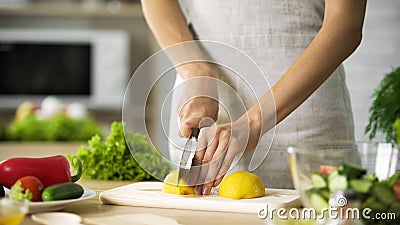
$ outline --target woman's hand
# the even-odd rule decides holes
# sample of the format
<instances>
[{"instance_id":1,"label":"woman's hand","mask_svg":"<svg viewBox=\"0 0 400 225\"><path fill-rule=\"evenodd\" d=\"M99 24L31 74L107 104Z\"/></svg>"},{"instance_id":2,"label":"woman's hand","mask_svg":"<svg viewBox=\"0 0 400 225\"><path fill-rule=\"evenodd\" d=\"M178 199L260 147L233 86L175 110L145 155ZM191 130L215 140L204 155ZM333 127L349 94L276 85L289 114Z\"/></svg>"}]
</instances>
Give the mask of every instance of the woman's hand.
<instances>
[{"instance_id":1,"label":"woman's hand","mask_svg":"<svg viewBox=\"0 0 400 225\"><path fill-rule=\"evenodd\" d=\"M202 128L198 138L197 149L192 163L192 167L188 179L188 184L196 186L195 189L196 194L208 195L213 187L217 186L221 182L223 177L230 167L235 158L246 150L254 149L257 145L260 138L261 124L257 121L249 119L246 114L236 121L232 123L228 123L216 126Z\"/></svg>"},{"instance_id":2,"label":"woman's hand","mask_svg":"<svg viewBox=\"0 0 400 225\"><path fill-rule=\"evenodd\" d=\"M216 67L206 63L197 62L183 65L176 68L181 77L185 80L182 84L182 93L178 93L182 96L178 108L178 113L180 120L180 134L184 137L189 138L192 128L200 128L213 125L218 118L219 103L218 100L218 71Z\"/></svg>"},{"instance_id":3,"label":"woman's hand","mask_svg":"<svg viewBox=\"0 0 400 225\"><path fill-rule=\"evenodd\" d=\"M180 132L183 137L189 138L192 128L200 128L210 126L217 120L218 116L218 111L219 103L215 99L208 97L196 97L189 100L184 104L182 108L179 112L180 122L181 120L180 127Z\"/></svg>"}]
</instances>

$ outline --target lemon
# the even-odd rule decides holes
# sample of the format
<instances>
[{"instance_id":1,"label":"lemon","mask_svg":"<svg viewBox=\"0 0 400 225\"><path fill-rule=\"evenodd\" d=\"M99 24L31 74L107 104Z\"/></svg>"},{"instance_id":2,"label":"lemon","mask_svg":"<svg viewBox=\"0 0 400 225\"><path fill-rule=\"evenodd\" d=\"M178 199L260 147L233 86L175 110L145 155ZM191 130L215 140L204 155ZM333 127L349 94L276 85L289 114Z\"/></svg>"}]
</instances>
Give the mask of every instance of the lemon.
<instances>
[{"instance_id":1,"label":"lemon","mask_svg":"<svg viewBox=\"0 0 400 225\"><path fill-rule=\"evenodd\" d=\"M175 170L170 173L165 177L163 187L163 192L172 194L185 195L193 195L195 194L194 187L188 186L187 185L183 180L180 180L178 184L178 170Z\"/></svg>"},{"instance_id":2,"label":"lemon","mask_svg":"<svg viewBox=\"0 0 400 225\"><path fill-rule=\"evenodd\" d=\"M219 190L219 195L222 197L236 199L245 199L252 198L261 197L265 195L265 188L260 178L256 175L252 173L244 171L239 171L230 174L224 178L220 185Z\"/></svg>"}]
</instances>

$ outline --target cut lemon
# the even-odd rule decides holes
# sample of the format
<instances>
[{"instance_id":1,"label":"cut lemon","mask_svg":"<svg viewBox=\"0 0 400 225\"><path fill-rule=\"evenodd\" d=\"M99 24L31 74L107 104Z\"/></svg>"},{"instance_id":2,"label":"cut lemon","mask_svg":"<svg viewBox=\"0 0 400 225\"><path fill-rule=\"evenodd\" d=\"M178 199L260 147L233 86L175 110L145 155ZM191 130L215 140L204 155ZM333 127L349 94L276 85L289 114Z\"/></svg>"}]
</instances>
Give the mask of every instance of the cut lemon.
<instances>
[{"instance_id":1,"label":"cut lemon","mask_svg":"<svg viewBox=\"0 0 400 225\"><path fill-rule=\"evenodd\" d=\"M265 195L265 188L260 178L256 175L252 173L244 171L240 171L229 174L225 177L221 183L219 189L219 195L222 197L236 199L247 199L252 198L261 197Z\"/></svg>"},{"instance_id":2,"label":"cut lemon","mask_svg":"<svg viewBox=\"0 0 400 225\"><path fill-rule=\"evenodd\" d=\"M189 186L182 180L181 179L178 183L178 170L175 170L170 173L165 177L163 187L163 192L172 194L183 195L193 195L195 194L194 187Z\"/></svg>"}]
</instances>

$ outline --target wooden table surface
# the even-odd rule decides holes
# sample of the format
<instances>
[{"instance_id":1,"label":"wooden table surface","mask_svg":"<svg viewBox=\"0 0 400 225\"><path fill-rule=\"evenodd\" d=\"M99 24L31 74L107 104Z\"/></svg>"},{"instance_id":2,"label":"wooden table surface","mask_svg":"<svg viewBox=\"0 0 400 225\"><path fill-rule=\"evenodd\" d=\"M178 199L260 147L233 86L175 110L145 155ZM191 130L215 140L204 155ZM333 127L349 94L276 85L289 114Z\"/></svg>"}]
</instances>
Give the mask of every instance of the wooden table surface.
<instances>
[{"instance_id":1,"label":"wooden table surface","mask_svg":"<svg viewBox=\"0 0 400 225\"><path fill-rule=\"evenodd\" d=\"M78 182L85 187L96 191L97 197L68 205L63 211L79 214L84 219L107 216L141 213L150 213L156 215L168 217L174 219L181 224L199 225L208 224L225 224L230 225L241 224L266 224L266 221L259 219L256 213L252 214L245 214L201 211L168 209L137 207L133 207L110 205L104 205L99 201L98 196L101 191L110 189L132 183L128 181L107 181L82 179ZM0 143L0 161L8 158L17 157L41 157L59 154L76 153L77 149L82 143L21 143ZM37 224L31 218L29 214L20 225L26 225Z\"/></svg>"}]
</instances>

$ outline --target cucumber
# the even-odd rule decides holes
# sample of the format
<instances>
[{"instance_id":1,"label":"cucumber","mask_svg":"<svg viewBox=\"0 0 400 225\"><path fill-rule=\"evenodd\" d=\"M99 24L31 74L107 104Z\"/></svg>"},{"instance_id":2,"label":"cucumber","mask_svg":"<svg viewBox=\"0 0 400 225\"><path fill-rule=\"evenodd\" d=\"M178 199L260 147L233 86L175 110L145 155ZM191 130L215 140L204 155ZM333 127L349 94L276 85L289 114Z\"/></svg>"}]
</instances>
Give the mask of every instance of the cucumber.
<instances>
[{"instance_id":1,"label":"cucumber","mask_svg":"<svg viewBox=\"0 0 400 225\"><path fill-rule=\"evenodd\" d=\"M339 166L338 170L339 174L345 176L349 179L359 179L363 177L366 174L367 170L355 164L347 162L346 162Z\"/></svg>"},{"instance_id":2,"label":"cucumber","mask_svg":"<svg viewBox=\"0 0 400 225\"><path fill-rule=\"evenodd\" d=\"M352 179L354 180L350 180L349 184L352 189L356 192L359 193L364 193L362 194L368 193L372 186L373 186L373 182L369 180L361 179Z\"/></svg>"},{"instance_id":3,"label":"cucumber","mask_svg":"<svg viewBox=\"0 0 400 225\"><path fill-rule=\"evenodd\" d=\"M339 190L346 190L348 187L348 182L346 177L341 175L337 175L336 177L332 178L330 182L329 183L329 190L332 192Z\"/></svg>"},{"instance_id":4,"label":"cucumber","mask_svg":"<svg viewBox=\"0 0 400 225\"><path fill-rule=\"evenodd\" d=\"M75 199L80 197L83 195L84 191L83 187L78 184L71 182L67 182L65 183L61 183L52 185L46 188L42 193L42 200L45 201L53 201L60 200Z\"/></svg>"},{"instance_id":5,"label":"cucumber","mask_svg":"<svg viewBox=\"0 0 400 225\"><path fill-rule=\"evenodd\" d=\"M305 194L309 197L313 194L317 194L319 195L328 201L330 197L330 193L328 189L326 188L320 188L318 189L313 187L313 188L306 190Z\"/></svg>"},{"instance_id":6,"label":"cucumber","mask_svg":"<svg viewBox=\"0 0 400 225\"><path fill-rule=\"evenodd\" d=\"M311 205L316 211L318 213L322 211L322 209L328 209L329 207L328 201L322 196L317 193L311 193L309 200Z\"/></svg>"},{"instance_id":7,"label":"cucumber","mask_svg":"<svg viewBox=\"0 0 400 225\"><path fill-rule=\"evenodd\" d=\"M367 180L374 182L378 181L378 179L375 173L371 173L373 174L370 174L364 178Z\"/></svg>"},{"instance_id":8,"label":"cucumber","mask_svg":"<svg viewBox=\"0 0 400 225\"><path fill-rule=\"evenodd\" d=\"M328 189L326 188L322 189L321 190L320 188L319 193L322 197L328 201L329 201L330 197L330 193Z\"/></svg>"},{"instance_id":9,"label":"cucumber","mask_svg":"<svg viewBox=\"0 0 400 225\"><path fill-rule=\"evenodd\" d=\"M328 179L328 183L331 183L332 180L339 175L339 173L337 170L333 172L329 175Z\"/></svg>"},{"instance_id":10,"label":"cucumber","mask_svg":"<svg viewBox=\"0 0 400 225\"><path fill-rule=\"evenodd\" d=\"M313 172L311 175L311 181L312 185L316 188L326 188L328 184L327 185L327 181L324 175L318 172Z\"/></svg>"}]
</instances>

